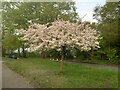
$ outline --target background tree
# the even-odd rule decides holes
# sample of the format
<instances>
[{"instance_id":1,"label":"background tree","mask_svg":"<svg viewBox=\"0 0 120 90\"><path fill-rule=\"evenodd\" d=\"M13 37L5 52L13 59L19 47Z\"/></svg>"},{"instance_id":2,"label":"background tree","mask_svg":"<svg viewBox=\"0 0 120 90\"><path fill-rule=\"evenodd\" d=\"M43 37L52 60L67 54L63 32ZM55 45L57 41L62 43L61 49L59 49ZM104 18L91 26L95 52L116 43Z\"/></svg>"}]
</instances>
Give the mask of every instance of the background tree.
<instances>
[{"instance_id":1,"label":"background tree","mask_svg":"<svg viewBox=\"0 0 120 90\"><path fill-rule=\"evenodd\" d=\"M4 34L6 35L5 36L3 42L3 48L4 48L8 51L10 51L10 54L13 54L13 50L15 50L19 48L20 46L20 41L19 41L17 36L12 34L13 33L8 32Z\"/></svg>"},{"instance_id":2,"label":"background tree","mask_svg":"<svg viewBox=\"0 0 120 90\"><path fill-rule=\"evenodd\" d=\"M29 24L27 21L31 20L35 23L47 24L48 23L52 22L58 18L63 18L64 20L75 21L78 19L78 13L77 15L76 10L75 3L73 2L20 2L22 3L18 2L4 2L3 5L3 22L5 26L9 29L13 30L17 28L18 29L23 28L25 28L23 29L28 28Z\"/></svg>"},{"instance_id":3,"label":"background tree","mask_svg":"<svg viewBox=\"0 0 120 90\"><path fill-rule=\"evenodd\" d=\"M119 2L106 2L106 3L105 5L100 7L101 6L97 6L94 10L94 18L98 20L98 25L97 29L101 32L101 36L103 37L103 41L101 42L105 42L101 44L104 49L107 55L109 52L113 53L111 52L115 50L112 49L116 49L116 51L119 47L120 40L119 42L120 37L119 32L119 28L118 30L119 22L118 24L119 20L118 18L119 16L119 10L118 6Z\"/></svg>"}]
</instances>

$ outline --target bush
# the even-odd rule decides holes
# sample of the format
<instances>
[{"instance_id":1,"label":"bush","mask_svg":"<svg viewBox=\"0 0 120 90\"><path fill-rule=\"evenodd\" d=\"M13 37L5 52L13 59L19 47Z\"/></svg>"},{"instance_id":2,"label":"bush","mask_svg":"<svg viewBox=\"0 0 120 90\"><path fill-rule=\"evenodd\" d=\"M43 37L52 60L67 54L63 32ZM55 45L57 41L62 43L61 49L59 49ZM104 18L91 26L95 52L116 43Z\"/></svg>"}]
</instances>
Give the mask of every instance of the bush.
<instances>
[{"instance_id":1,"label":"bush","mask_svg":"<svg viewBox=\"0 0 120 90\"><path fill-rule=\"evenodd\" d=\"M65 59L70 60L74 58L70 50L66 50Z\"/></svg>"},{"instance_id":2,"label":"bush","mask_svg":"<svg viewBox=\"0 0 120 90\"><path fill-rule=\"evenodd\" d=\"M60 58L60 52L55 49L52 49L47 52L47 57L52 58Z\"/></svg>"},{"instance_id":3,"label":"bush","mask_svg":"<svg viewBox=\"0 0 120 90\"><path fill-rule=\"evenodd\" d=\"M93 52L94 58L94 59L101 60L108 60L108 58L104 50L98 50Z\"/></svg>"},{"instance_id":4,"label":"bush","mask_svg":"<svg viewBox=\"0 0 120 90\"><path fill-rule=\"evenodd\" d=\"M117 50L115 49L110 49L112 50L107 50L106 53L109 59L110 60L114 59L116 56Z\"/></svg>"}]
</instances>

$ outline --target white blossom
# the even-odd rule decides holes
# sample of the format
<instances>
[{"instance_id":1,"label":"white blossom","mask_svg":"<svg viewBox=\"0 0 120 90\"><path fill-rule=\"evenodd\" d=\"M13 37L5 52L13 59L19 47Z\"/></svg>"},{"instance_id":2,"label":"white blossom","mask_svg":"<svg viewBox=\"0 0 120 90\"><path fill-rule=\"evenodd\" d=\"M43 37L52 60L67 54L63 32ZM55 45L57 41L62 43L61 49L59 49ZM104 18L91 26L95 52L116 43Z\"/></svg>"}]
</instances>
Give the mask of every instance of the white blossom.
<instances>
[{"instance_id":1,"label":"white blossom","mask_svg":"<svg viewBox=\"0 0 120 90\"><path fill-rule=\"evenodd\" d=\"M59 51L61 50L61 46L63 46L65 45L69 47L75 47L81 50L82 51L88 51L92 49L95 49L100 48L99 44L100 34L98 32L87 25L85 27L84 23L80 24L76 23L70 23L69 21L57 20L52 23L52 26L48 27L46 25L36 24L35 23L30 25L28 29L29 30L22 30L24 29L18 30L17 29L17 33L21 34L24 36L20 38L23 40L28 42L27 43L29 46L29 51L32 52L36 51L37 50L52 49L54 48L58 50Z\"/></svg>"}]
</instances>

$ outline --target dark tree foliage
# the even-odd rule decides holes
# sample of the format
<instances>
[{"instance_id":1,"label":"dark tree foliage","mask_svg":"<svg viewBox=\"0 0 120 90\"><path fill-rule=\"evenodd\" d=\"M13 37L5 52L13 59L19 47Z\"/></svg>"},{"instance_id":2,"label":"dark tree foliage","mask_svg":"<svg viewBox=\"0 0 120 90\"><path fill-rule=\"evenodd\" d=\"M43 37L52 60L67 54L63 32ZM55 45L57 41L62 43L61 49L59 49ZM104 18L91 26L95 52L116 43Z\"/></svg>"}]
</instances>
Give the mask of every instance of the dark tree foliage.
<instances>
[{"instance_id":1,"label":"dark tree foliage","mask_svg":"<svg viewBox=\"0 0 120 90\"><path fill-rule=\"evenodd\" d=\"M101 36L104 38L101 40L101 50L105 51L103 52L106 53L109 58L110 60L110 58L114 59L118 56L120 56L119 54L120 48L120 28L119 30L120 22L119 24L120 20L120 2L106 2L106 4L105 5L100 7L101 6L96 6L94 10L94 14L93 17L98 20L98 24L97 29L101 32Z\"/></svg>"}]
</instances>

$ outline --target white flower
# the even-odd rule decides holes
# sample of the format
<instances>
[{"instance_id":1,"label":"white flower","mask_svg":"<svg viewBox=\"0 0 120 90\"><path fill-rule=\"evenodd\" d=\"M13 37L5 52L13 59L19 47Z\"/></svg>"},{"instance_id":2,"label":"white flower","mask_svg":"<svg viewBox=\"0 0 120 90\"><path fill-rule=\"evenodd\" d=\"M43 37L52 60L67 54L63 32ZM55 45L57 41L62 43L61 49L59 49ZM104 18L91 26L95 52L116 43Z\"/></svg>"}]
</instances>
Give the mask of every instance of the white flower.
<instances>
[{"instance_id":1,"label":"white flower","mask_svg":"<svg viewBox=\"0 0 120 90\"><path fill-rule=\"evenodd\" d=\"M18 30L16 30L16 33L19 33L24 36L20 38L21 40L26 41L27 41L28 44L29 42L29 51L32 52L37 51L35 50L50 49L54 48L57 49L59 51L62 49L57 47L60 47L66 44L66 46L73 47L71 48L75 47L81 49L81 51L87 51L91 50L91 48L95 49L100 48L99 43L100 35L96 30L92 29L88 26L85 26L85 29L84 27L84 23L80 24L76 23L70 23L69 21L57 20L52 23L52 26L48 27L46 25L36 24L30 24L32 25L27 29L29 30L22 30L24 29ZM37 27L34 29L32 26L33 26Z\"/></svg>"}]
</instances>

